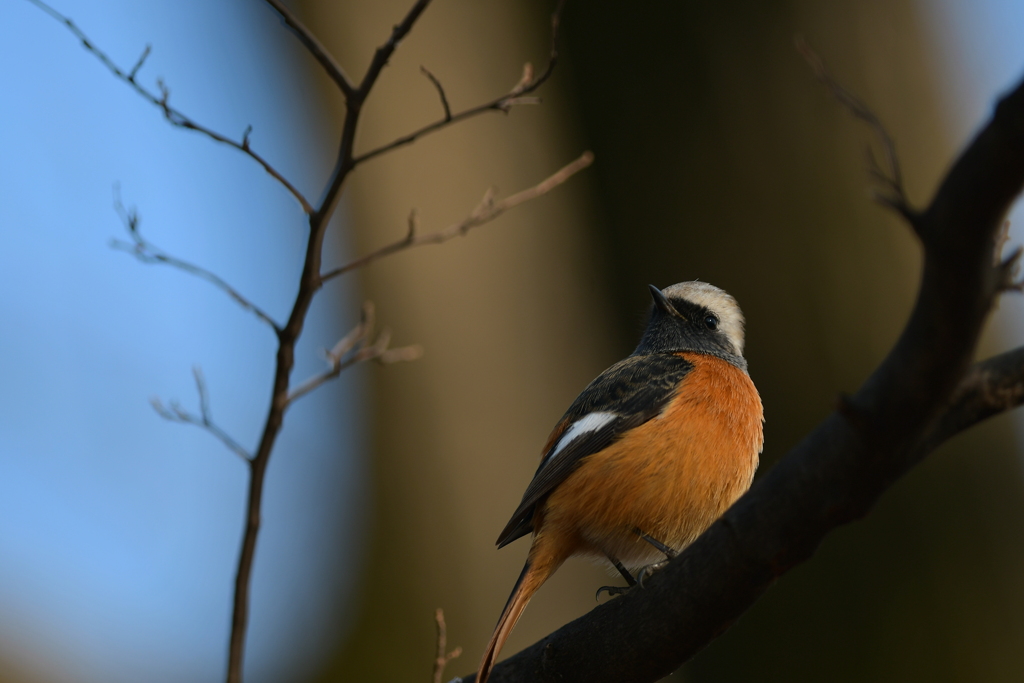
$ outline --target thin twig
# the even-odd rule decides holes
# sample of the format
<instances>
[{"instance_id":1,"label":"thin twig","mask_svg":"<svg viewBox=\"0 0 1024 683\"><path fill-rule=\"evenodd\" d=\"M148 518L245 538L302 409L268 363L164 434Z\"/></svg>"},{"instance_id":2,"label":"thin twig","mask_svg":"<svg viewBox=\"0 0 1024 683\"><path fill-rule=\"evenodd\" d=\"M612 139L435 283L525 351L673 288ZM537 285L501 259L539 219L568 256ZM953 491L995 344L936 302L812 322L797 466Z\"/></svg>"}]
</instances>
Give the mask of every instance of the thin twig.
<instances>
[{"instance_id":1,"label":"thin twig","mask_svg":"<svg viewBox=\"0 0 1024 683\"><path fill-rule=\"evenodd\" d=\"M81 42L84 48L95 56L118 78L126 83L141 96L152 104L160 108L166 120L174 126L198 132L218 142L232 147L247 155L263 167L265 171L281 184L299 203L306 214L311 214L314 210L301 192L266 160L250 148L246 137L243 141L237 142L196 122L168 103L169 91L163 83L158 81L159 96L138 83L136 75L150 51L149 45L131 70L125 73L108 55L98 48L72 20L58 12L41 0L28 0L67 27Z\"/></svg>"},{"instance_id":2,"label":"thin twig","mask_svg":"<svg viewBox=\"0 0 1024 683\"><path fill-rule=\"evenodd\" d=\"M445 669L448 663L462 654L462 647L455 647L451 652L447 652L447 641L446 626L444 616L443 609L437 608L435 612L435 618L437 630L436 656L434 661L433 674L433 683L441 683Z\"/></svg>"},{"instance_id":3,"label":"thin twig","mask_svg":"<svg viewBox=\"0 0 1024 683\"><path fill-rule=\"evenodd\" d=\"M1019 280L1020 264L1021 258L1024 253L1024 247L1018 246L1004 259L998 264L997 269L1000 290L1004 292L1020 292L1024 291L1024 282Z\"/></svg>"},{"instance_id":4,"label":"thin twig","mask_svg":"<svg viewBox=\"0 0 1024 683\"><path fill-rule=\"evenodd\" d=\"M422 356L422 348L417 345L397 348L389 348L391 333L385 328L371 344L370 339L373 335L374 313L373 303L368 301L364 303L360 322L331 349L323 352L328 364L327 370L312 377L301 383L292 390L287 399L288 405L332 379L336 378L346 369L356 364L374 359L382 364L416 360Z\"/></svg>"},{"instance_id":5,"label":"thin twig","mask_svg":"<svg viewBox=\"0 0 1024 683\"><path fill-rule=\"evenodd\" d=\"M593 154L587 150L580 157L540 183L499 201L493 201L493 191L489 190L482 200L467 218L438 231L421 235L416 233L415 213L410 216L410 228L405 237L328 272L322 276L322 280L326 281L366 265L397 252L429 244L438 244L466 234L472 229L493 220L509 209L546 193L563 183L576 173L593 163Z\"/></svg>"},{"instance_id":6,"label":"thin twig","mask_svg":"<svg viewBox=\"0 0 1024 683\"><path fill-rule=\"evenodd\" d=\"M200 414L197 416L185 410L175 401L171 401L168 407L163 405L159 398L155 397L151 398L150 402L155 411L163 418L169 421L185 424L192 424L205 430L217 438L230 450L249 463L252 458L250 453L213 421L209 400L208 390L200 366L193 366L193 373L200 402Z\"/></svg>"},{"instance_id":7,"label":"thin twig","mask_svg":"<svg viewBox=\"0 0 1024 683\"><path fill-rule=\"evenodd\" d=\"M134 83L137 74L150 54L152 46L147 44L143 52L129 73L127 78L130 82Z\"/></svg>"},{"instance_id":8,"label":"thin twig","mask_svg":"<svg viewBox=\"0 0 1024 683\"><path fill-rule=\"evenodd\" d=\"M168 254L157 247L142 236L139 228L140 218L135 208L126 209L122 203L119 194L119 190L116 185L114 206L132 240L130 243L119 240L111 240L110 247L131 254L141 262L165 264L179 269L209 282L223 291L244 309L249 311L272 328L276 334L280 333L280 326L273 318L217 275L208 270Z\"/></svg>"},{"instance_id":9,"label":"thin twig","mask_svg":"<svg viewBox=\"0 0 1024 683\"><path fill-rule=\"evenodd\" d=\"M1003 292L1024 292L1024 280L1019 279L1021 257L1024 252L1024 248L1017 246L1009 255L1004 258L1003 253L1010 239L1009 231L1011 222L1004 220L994 239L993 261L999 274L1000 286Z\"/></svg>"},{"instance_id":10,"label":"thin twig","mask_svg":"<svg viewBox=\"0 0 1024 683\"><path fill-rule=\"evenodd\" d=\"M265 0L280 16L284 23L321 65L346 97L351 96L355 91L355 86L335 59L320 42L296 16L279 0Z\"/></svg>"},{"instance_id":11,"label":"thin twig","mask_svg":"<svg viewBox=\"0 0 1024 683\"><path fill-rule=\"evenodd\" d=\"M998 265L1003 259L1003 252L1010 239L1010 221L1004 220L995 238L994 243L993 265Z\"/></svg>"},{"instance_id":12,"label":"thin twig","mask_svg":"<svg viewBox=\"0 0 1024 683\"><path fill-rule=\"evenodd\" d=\"M903 183L902 174L894 141L877 116L867 105L836 81L828 72L822 58L799 36L796 40L796 48L808 63L817 79L827 88L834 98L854 116L868 124L878 141L883 151L885 160L885 169L881 168L869 147L867 153L870 175L883 186L884 192L875 192L874 199L880 203L891 208L904 217L918 233L919 231L919 213L910 206Z\"/></svg>"},{"instance_id":13,"label":"thin twig","mask_svg":"<svg viewBox=\"0 0 1024 683\"><path fill-rule=\"evenodd\" d=\"M534 104L539 100L521 97L532 92L548 80L558 61L558 33L561 13L566 0L560 0L553 13L551 21L551 35L550 54L547 66L539 76L534 77L531 64L524 67L524 77L507 93L493 100L452 115L446 106L445 117L381 146L353 158L354 166L399 147L409 144L421 137L463 120L491 111L509 112L510 108L517 105Z\"/></svg>"},{"instance_id":14,"label":"thin twig","mask_svg":"<svg viewBox=\"0 0 1024 683\"><path fill-rule=\"evenodd\" d=\"M428 78L435 87L439 95L445 115L444 122L450 122L452 118L450 107L444 90L442 85L435 75L425 67L421 65L420 68L421 72Z\"/></svg>"}]
</instances>

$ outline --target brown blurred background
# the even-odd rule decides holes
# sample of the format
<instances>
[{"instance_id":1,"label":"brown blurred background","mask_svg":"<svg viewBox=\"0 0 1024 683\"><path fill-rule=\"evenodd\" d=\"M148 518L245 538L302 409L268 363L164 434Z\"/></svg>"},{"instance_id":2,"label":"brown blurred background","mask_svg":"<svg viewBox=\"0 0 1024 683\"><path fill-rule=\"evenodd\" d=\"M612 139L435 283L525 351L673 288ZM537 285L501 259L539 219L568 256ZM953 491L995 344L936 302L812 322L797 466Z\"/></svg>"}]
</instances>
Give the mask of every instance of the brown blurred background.
<instances>
[{"instance_id":1,"label":"brown blurred background","mask_svg":"<svg viewBox=\"0 0 1024 683\"><path fill-rule=\"evenodd\" d=\"M912 303L919 267L918 246L901 222L869 200L864 152L868 133L824 94L792 46L798 33L819 51L839 80L871 104L897 141L911 199L924 205L959 145L940 106L944 82L920 5L910 2L570 2L563 18L563 61L541 93L545 104L473 119L364 166L345 192L359 252L400 235L409 209L417 206L425 231L460 220L491 184L504 196L532 184L589 148L597 165L558 190L449 245L402 254L366 269L361 284L401 343L421 342L427 355L415 364L373 371L372 503L365 520L368 542L350 625L323 680L427 680L434 654L433 608L445 608L451 644L465 647L446 677L472 671L528 550L525 541L498 552L492 544L531 476L545 436L577 392L604 367L631 351L650 300L646 287L699 278L730 290L747 313L749 367L766 405L765 471L831 409L838 393L855 389L892 344ZM1011 420L1002 417L954 441L896 485L865 521L833 533L810 562L789 573L740 622L674 676L686 681L1024 681L1024 494ZM364 150L438 117L438 95L418 70L421 63L439 77L455 111L505 92L518 78L523 61L545 61L550 3L459 0L432 5L387 67L365 112L358 146ZM298 10L353 75L361 74L373 51L408 8L409 0L303 1ZM505 650L509 655L593 607L595 588L609 579L603 569L571 560L535 598Z\"/></svg>"}]
</instances>

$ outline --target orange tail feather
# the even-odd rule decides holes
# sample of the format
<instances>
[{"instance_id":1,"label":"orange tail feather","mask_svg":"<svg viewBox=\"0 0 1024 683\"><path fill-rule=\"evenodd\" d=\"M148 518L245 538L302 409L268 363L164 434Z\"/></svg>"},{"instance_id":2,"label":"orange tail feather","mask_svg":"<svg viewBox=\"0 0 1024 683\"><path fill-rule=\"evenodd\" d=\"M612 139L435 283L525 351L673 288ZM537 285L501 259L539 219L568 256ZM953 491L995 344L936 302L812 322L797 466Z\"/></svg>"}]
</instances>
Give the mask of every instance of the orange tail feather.
<instances>
[{"instance_id":1,"label":"orange tail feather","mask_svg":"<svg viewBox=\"0 0 1024 683\"><path fill-rule=\"evenodd\" d=\"M559 566L562 562L536 562L532 551L531 556L527 561L510 595L485 651L477 674L476 683L486 683L491 671L502 648L531 598L541 586Z\"/></svg>"}]
</instances>

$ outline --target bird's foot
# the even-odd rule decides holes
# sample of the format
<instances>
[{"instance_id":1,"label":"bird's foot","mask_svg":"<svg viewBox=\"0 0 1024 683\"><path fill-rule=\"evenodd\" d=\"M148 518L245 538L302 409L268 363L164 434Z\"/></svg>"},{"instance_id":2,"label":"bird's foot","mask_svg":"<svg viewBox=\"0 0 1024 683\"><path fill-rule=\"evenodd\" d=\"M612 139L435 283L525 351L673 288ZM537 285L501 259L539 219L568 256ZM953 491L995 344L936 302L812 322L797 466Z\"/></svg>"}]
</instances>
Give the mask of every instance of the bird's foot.
<instances>
[{"instance_id":1,"label":"bird's foot","mask_svg":"<svg viewBox=\"0 0 1024 683\"><path fill-rule=\"evenodd\" d=\"M641 587L645 587L645 583L651 576L667 566L670 560L665 560L647 565L641 568L637 576L638 583Z\"/></svg>"},{"instance_id":2,"label":"bird's foot","mask_svg":"<svg viewBox=\"0 0 1024 683\"><path fill-rule=\"evenodd\" d=\"M626 594L632 591L637 587L646 588L646 582L653 575L667 566L670 560L666 559L643 567L639 571L634 582L626 586L603 586L598 589L595 595L595 600L599 600L602 592L606 592L609 597L613 597Z\"/></svg>"},{"instance_id":3,"label":"bird's foot","mask_svg":"<svg viewBox=\"0 0 1024 683\"><path fill-rule=\"evenodd\" d=\"M611 598L628 592L638 583L632 575L618 559L613 554L606 553L607 558L612 565L622 576L627 582L628 586L603 586L598 589L595 595L595 600L599 601L602 592L606 591Z\"/></svg>"},{"instance_id":4,"label":"bird's foot","mask_svg":"<svg viewBox=\"0 0 1024 683\"><path fill-rule=\"evenodd\" d=\"M626 594L633 590L636 584L626 586L603 586L598 589L595 594L595 601L599 601L602 592L607 592L609 597L613 597Z\"/></svg>"}]
</instances>

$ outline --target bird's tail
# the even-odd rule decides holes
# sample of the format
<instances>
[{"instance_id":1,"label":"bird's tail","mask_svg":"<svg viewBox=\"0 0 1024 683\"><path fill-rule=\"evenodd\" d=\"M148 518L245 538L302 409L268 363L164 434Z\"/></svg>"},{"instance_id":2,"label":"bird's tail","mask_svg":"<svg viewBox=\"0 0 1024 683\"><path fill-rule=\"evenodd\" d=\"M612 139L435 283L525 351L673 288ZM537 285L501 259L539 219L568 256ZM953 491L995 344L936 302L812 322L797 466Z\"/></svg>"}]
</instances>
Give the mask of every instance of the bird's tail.
<instances>
[{"instance_id":1,"label":"bird's tail","mask_svg":"<svg viewBox=\"0 0 1024 683\"><path fill-rule=\"evenodd\" d=\"M510 595L485 651L476 678L476 683L486 683L491 671L503 646L533 595L552 573L557 569L561 562L536 562L533 552L531 553Z\"/></svg>"}]
</instances>

